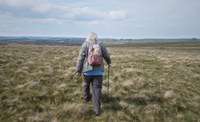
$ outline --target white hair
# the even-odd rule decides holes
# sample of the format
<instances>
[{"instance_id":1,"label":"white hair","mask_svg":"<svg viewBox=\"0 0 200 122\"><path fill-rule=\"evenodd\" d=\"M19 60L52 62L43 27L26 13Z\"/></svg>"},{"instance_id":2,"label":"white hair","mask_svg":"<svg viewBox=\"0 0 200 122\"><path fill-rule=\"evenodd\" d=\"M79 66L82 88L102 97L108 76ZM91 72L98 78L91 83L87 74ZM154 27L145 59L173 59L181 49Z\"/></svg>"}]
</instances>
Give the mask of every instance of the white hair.
<instances>
[{"instance_id":1,"label":"white hair","mask_svg":"<svg viewBox=\"0 0 200 122\"><path fill-rule=\"evenodd\" d=\"M96 43L96 45L99 41L99 40L96 33L94 32L90 32L90 33L87 38L86 41L92 43Z\"/></svg>"}]
</instances>

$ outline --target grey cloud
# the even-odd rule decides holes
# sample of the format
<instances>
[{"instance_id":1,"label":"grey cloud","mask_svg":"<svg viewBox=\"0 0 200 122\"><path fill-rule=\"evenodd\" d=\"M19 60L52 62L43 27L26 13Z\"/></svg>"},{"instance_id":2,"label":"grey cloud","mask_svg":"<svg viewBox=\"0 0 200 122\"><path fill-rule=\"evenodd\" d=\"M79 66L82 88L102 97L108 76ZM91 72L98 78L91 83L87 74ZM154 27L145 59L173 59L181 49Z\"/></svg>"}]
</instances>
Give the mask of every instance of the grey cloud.
<instances>
[{"instance_id":1,"label":"grey cloud","mask_svg":"<svg viewBox=\"0 0 200 122\"><path fill-rule=\"evenodd\" d=\"M43 22L45 22L45 20L51 20L53 19L63 21L67 19L67 20L82 21L91 21L105 19L109 19L107 18L114 19L124 19L126 15L124 11L120 11L102 12L88 7L78 8L71 8L64 6L60 6L49 3L45 0L40 1L38 0L26 0L26 2L25 2L22 0L16 0L14 3L14 0L2 0L0 3L0 13L5 15L5 14L10 16L11 17L19 18L24 19L29 19L40 20ZM18 3L21 2L21 4Z\"/></svg>"}]
</instances>

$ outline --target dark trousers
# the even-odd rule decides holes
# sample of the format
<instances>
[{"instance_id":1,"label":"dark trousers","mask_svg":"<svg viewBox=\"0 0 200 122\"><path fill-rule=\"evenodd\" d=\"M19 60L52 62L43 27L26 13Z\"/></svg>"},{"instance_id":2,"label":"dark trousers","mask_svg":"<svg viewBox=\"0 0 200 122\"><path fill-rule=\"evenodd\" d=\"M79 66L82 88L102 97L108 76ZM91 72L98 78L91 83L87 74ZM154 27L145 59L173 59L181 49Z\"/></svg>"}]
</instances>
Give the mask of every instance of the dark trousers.
<instances>
[{"instance_id":1,"label":"dark trousers","mask_svg":"<svg viewBox=\"0 0 200 122\"><path fill-rule=\"evenodd\" d=\"M86 101L90 99L91 95L90 97L90 82L92 85L92 96L93 110L96 112L100 112L101 100L101 94L102 84L102 80L103 76L101 75L92 76L84 75L84 96Z\"/></svg>"}]
</instances>

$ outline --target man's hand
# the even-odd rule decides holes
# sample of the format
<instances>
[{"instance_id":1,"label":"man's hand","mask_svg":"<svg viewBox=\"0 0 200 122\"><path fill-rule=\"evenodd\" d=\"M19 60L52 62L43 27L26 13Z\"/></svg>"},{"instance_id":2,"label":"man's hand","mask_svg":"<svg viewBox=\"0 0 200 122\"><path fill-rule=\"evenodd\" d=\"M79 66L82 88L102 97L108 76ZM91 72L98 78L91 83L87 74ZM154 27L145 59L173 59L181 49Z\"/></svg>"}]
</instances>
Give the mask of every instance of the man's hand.
<instances>
[{"instance_id":1,"label":"man's hand","mask_svg":"<svg viewBox=\"0 0 200 122\"><path fill-rule=\"evenodd\" d=\"M81 76L81 73L77 73L78 76Z\"/></svg>"}]
</instances>

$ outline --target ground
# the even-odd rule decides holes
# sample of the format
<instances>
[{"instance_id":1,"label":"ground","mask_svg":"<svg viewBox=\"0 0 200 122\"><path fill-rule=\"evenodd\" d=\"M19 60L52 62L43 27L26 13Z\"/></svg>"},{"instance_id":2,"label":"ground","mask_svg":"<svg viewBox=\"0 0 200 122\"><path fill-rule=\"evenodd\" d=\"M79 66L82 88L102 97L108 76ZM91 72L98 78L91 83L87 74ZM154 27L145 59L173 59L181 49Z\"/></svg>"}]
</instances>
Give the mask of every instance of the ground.
<instances>
[{"instance_id":1,"label":"ground","mask_svg":"<svg viewBox=\"0 0 200 122\"><path fill-rule=\"evenodd\" d=\"M7 45L0 45L0 88L0 121L168 121L200 121L200 72L200 42L175 42L173 43L148 43L138 44L116 45L106 45L111 57L112 62L110 70L110 85L109 89L110 97L107 96L108 73L106 61L104 61L105 67L102 92L102 98L101 115L97 118L93 112L91 102L87 103L80 98L83 94L83 77L79 77L75 75L76 67L76 63L78 56L80 46L61 46Z\"/></svg>"}]
</instances>

